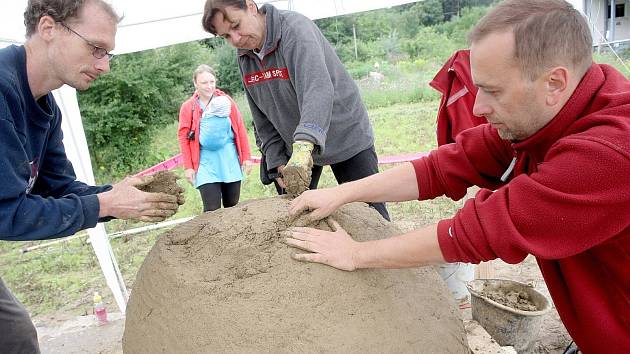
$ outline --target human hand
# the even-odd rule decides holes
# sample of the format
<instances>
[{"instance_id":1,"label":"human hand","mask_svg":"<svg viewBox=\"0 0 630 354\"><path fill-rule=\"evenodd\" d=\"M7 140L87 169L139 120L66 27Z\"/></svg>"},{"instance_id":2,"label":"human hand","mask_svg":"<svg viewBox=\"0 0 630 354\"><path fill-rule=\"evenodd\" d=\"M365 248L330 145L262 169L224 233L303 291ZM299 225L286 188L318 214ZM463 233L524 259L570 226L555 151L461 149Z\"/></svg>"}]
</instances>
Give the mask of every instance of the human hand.
<instances>
[{"instance_id":1,"label":"human hand","mask_svg":"<svg viewBox=\"0 0 630 354\"><path fill-rule=\"evenodd\" d=\"M154 193L144 192L136 188L147 184L152 181L153 176L145 177L128 177L113 186L113 188L109 191L97 194L100 206L99 217L112 216L121 219L130 219L148 222L159 222L175 214L182 199L177 196L164 193Z\"/></svg>"},{"instance_id":2,"label":"human hand","mask_svg":"<svg viewBox=\"0 0 630 354\"><path fill-rule=\"evenodd\" d=\"M195 183L195 170L193 169L185 169L185 176L188 181L192 184L194 185Z\"/></svg>"},{"instance_id":3,"label":"human hand","mask_svg":"<svg viewBox=\"0 0 630 354\"><path fill-rule=\"evenodd\" d=\"M300 195L303 192L308 189L311 179L311 172L313 165L312 152L314 147L313 143L306 141L296 141L292 146L293 151L291 157L282 172L283 181L286 186L287 193L294 196Z\"/></svg>"},{"instance_id":4,"label":"human hand","mask_svg":"<svg viewBox=\"0 0 630 354\"><path fill-rule=\"evenodd\" d=\"M253 164L251 160L245 160L242 166L242 170L248 175L249 175L252 169L252 166Z\"/></svg>"},{"instance_id":5,"label":"human hand","mask_svg":"<svg viewBox=\"0 0 630 354\"><path fill-rule=\"evenodd\" d=\"M357 257L361 245L360 242L354 241L351 237L336 221L329 219L327 222L333 231L326 231L312 228L296 227L288 229L285 233L288 237L285 240L287 244L293 247L310 252L311 253L300 253L293 255L294 259L299 261L325 264L346 271L352 271L357 269Z\"/></svg>"},{"instance_id":6,"label":"human hand","mask_svg":"<svg viewBox=\"0 0 630 354\"><path fill-rule=\"evenodd\" d=\"M289 207L289 214L290 218L294 219L300 215L301 213L310 211L305 217L310 221L315 221L323 219L331 214L344 204L341 193L335 188L326 188L324 189L319 189L306 191L291 201Z\"/></svg>"}]
</instances>

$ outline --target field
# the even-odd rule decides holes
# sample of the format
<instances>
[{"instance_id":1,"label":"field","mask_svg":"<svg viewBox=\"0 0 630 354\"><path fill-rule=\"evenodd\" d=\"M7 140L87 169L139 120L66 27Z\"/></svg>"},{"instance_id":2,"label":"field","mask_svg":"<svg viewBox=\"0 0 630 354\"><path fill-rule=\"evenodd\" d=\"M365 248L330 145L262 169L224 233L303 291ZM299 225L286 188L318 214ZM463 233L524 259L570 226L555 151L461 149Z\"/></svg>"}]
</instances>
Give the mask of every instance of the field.
<instances>
[{"instance_id":1,"label":"field","mask_svg":"<svg viewBox=\"0 0 630 354\"><path fill-rule=\"evenodd\" d=\"M55 313L64 313L76 316L91 312L93 291L100 291L113 311L116 305L106 285L98 263L86 236L80 236L72 239L24 253L25 248L45 244L50 241L22 242L0 242L0 275L34 317L45 316ZM440 97L427 86L431 70L420 73L389 75L384 82L379 84L367 80L359 81L376 135L376 146L379 156L428 151L435 146L435 119ZM163 229L112 239L111 244L128 288L132 288L135 275L144 258L161 233ZM451 214L458 204L447 199L439 199L432 201L388 204L393 221L418 223L422 224L438 220ZM272 186L263 186L258 179L258 166L245 178L242 188L241 200L260 198L276 195ZM168 156L177 154L176 123L167 126L154 137L152 147ZM199 193L182 178L179 182L186 190L186 203L171 220L197 215L202 210ZM105 225L109 233L144 226L140 223L114 221ZM330 186L336 184L329 168L325 168L319 187ZM241 97L236 97L246 120L250 120L247 106ZM250 128L250 138L253 148L253 132ZM175 171L183 176L181 168ZM382 164L381 169L390 167Z\"/></svg>"}]
</instances>

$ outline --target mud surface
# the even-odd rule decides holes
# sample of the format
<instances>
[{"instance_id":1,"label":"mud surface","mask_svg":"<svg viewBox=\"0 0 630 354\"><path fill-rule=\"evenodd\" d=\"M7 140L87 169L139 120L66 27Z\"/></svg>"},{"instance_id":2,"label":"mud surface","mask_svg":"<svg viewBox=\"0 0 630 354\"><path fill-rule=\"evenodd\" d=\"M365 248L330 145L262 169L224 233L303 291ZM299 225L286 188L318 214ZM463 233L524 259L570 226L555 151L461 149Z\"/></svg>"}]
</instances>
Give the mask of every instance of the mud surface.
<instances>
[{"instance_id":1,"label":"mud surface","mask_svg":"<svg viewBox=\"0 0 630 354\"><path fill-rule=\"evenodd\" d=\"M363 270L350 273L317 264L301 263L291 259L291 255L298 251L285 245L280 232L288 227L287 199L276 197L242 204L236 207L205 213L193 220L162 235L145 260L136 278L128 307L122 346L126 353L198 353L221 352L292 353L299 352L380 353L387 352L468 353L464 329L454 302L444 284L433 269L428 267L416 270ZM360 240L384 238L401 232L394 226L384 221L377 212L360 203L341 208L333 217L354 237ZM314 226L324 229L329 228L324 221Z\"/></svg>"},{"instance_id":2,"label":"mud surface","mask_svg":"<svg viewBox=\"0 0 630 354\"><path fill-rule=\"evenodd\" d=\"M498 289L500 290L487 290L480 293L481 296L487 298L505 306L523 311L537 311L539 310L533 301L532 301L527 293L522 291L506 290Z\"/></svg>"},{"instance_id":3,"label":"mud surface","mask_svg":"<svg viewBox=\"0 0 630 354\"><path fill-rule=\"evenodd\" d=\"M177 184L178 176L174 173L170 171L160 171L150 176L153 179L147 184L136 187L139 189L146 192L157 193L165 193L173 195L178 195L183 192L183 189Z\"/></svg>"}]
</instances>

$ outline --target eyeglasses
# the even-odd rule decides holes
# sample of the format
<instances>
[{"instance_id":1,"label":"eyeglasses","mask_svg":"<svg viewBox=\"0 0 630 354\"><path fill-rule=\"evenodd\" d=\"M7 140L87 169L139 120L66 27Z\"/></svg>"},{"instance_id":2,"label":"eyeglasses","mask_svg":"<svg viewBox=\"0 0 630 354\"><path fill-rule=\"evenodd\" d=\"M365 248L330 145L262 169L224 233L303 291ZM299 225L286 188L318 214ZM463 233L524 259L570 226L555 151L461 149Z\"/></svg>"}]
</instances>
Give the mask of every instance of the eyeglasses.
<instances>
[{"instance_id":1,"label":"eyeglasses","mask_svg":"<svg viewBox=\"0 0 630 354\"><path fill-rule=\"evenodd\" d=\"M92 51L91 53L95 58L100 59L106 56L107 56L109 61L111 61L114 56L114 54L109 53L107 50L101 47L94 44L78 33L72 29L62 22L58 22L59 24L85 41L88 45L92 47Z\"/></svg>"}]
</instances>

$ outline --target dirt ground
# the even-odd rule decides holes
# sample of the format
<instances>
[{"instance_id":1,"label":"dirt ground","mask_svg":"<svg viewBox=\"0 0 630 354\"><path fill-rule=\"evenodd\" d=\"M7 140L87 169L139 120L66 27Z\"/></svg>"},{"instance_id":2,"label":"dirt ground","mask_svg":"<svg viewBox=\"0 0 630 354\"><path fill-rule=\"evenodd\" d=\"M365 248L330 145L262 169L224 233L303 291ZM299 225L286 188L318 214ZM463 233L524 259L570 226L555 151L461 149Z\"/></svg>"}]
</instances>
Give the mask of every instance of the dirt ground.
<instances>
[{"instance_id":1,"label":"dirt ground","mask_svg":"<svg viewBox=\"0 0 630 354\"><path fill-rule=\"evenodd\" d=\"M123 354L121 343L124 327L125 320L121 313L108 313L109 322L105 325L99 326L94 315L74 317L70 317L62 313L44 318L35 318L34 320L38 333L41 352L44 354L77 354L81 353L100 354Z\"/></svg>"},{"instance_id":2,"label":"dirt ground","mask_svg":"<svg viewBox=\"0 0 630 354\"><path fill-rule=\"evenodd\" d=\"M34 319L40 338L42 353L122 353L122 338L124 330L124 317L119 313L109 313L110 323L99 327L93 315L71 318L64 314ZM539 336L539 340L536 344L533 352L539 354L550 353L554 354L561 353L570 341L569 337L554 307L545 317ZM517 265L509 265L499 261L493 262L496 278L507 279L533 284L535 288L548 296L547 290L539 270L533 257L529 257L523 262ZM461 314L463 319L470 318L470 309L464 309ZM405 224L402 229L409 228Z\"/></svg>"}]
</instances>

